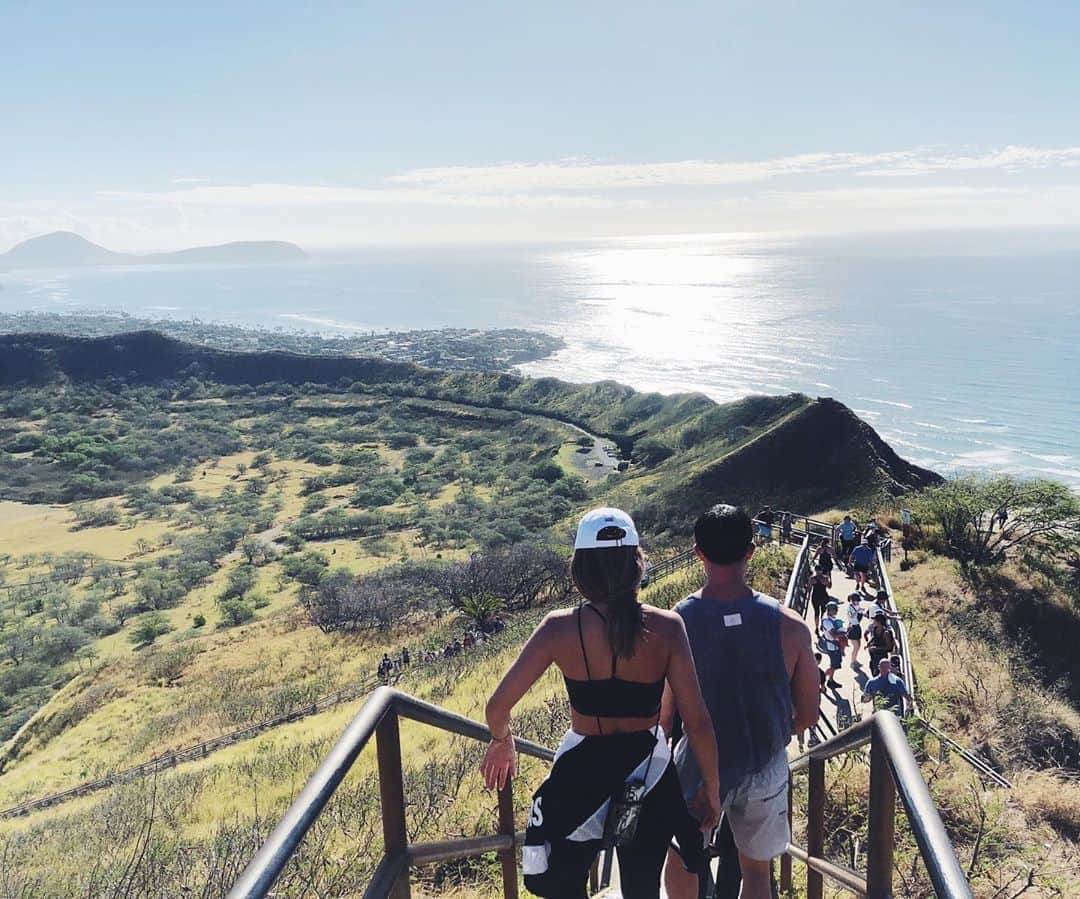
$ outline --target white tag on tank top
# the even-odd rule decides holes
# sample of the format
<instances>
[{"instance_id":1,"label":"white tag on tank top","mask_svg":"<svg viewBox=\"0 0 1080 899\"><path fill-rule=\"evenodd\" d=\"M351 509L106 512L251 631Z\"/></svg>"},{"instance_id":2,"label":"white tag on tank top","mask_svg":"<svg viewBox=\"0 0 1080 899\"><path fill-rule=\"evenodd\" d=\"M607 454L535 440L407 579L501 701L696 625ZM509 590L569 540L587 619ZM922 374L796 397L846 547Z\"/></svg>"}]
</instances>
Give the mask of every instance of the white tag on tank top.
<instances>
[{"instance_id":1,"label":"white tag on tank top","mask_svg":"<svg viewBox=\"0 0 1080 899\"><path fill-rule=\"evenodd\" d=\"M736 613L734 614L727 614L723 616L723 620L725 627L731 627L740 626L742 623L741 613Z\"/></svg>"}]
</instances>

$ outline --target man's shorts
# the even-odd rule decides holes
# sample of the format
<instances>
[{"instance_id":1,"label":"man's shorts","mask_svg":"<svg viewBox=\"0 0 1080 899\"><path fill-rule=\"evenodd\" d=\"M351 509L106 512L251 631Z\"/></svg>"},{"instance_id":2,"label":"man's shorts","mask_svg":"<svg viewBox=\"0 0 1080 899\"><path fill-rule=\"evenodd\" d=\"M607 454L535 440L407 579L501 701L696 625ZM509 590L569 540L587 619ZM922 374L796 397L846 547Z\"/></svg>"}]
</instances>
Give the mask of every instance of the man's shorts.
<instances>
[{"instance_id":1,"label":"man's shorts","mask_svg":"<svg viewBox=\"0 0 1080 899\"><path fill-rule=\"evenodd\" d=\"M836 670L842 668L843 656L843 651L839 648L835 650L825 650L830 660L830 667Z\"/></svg>"},{"instance_id":2,"label":"man's shorts","mask_svg":"<svg viewBox=\"0 0 1080 899\"><path fill-rule=\"evenodd\" d=\"M780 750L761 770L749 775L722 798L722 806L732 830L736 846L741 853L749 858L763 861L778 857L785 852L791 837L788 816L788 794L789 772L786 748ZM698 787L683 781L684 795L695 793ZM688 772L693 779L697 773L696 764L691 764Z\"/></svg>"},{"instance_id":3,"label":"man's shorts","mask_svg":"<svg viewBox=\"0 0 1080 899\"><path fill-rule=\"evenodd\" d=\"M864 565L854 564L853 567L856 573L869 574L869 566Z\"/></svg>"}]
</instances>

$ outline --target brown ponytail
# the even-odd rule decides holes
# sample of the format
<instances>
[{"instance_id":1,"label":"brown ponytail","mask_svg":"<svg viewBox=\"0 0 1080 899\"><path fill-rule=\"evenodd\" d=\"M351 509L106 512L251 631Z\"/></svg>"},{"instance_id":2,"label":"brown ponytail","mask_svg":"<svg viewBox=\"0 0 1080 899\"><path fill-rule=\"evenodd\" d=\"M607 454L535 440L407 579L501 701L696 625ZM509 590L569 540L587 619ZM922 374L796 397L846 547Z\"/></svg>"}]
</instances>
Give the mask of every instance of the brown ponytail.
<instances>
[{"instance_id":1,"label":"brown ponytail","mask_svg":"<svg viewBox=\"0 0 1080 899\"><path fill-rule=\"evenodd\" d=\"M608 642L616 656L627 658L633 655L637 640L644 628L642 607L638 601L641 580L644 573L644 558L639 546L582 549L576 550L571 561L571 577L578 591L588 600L605 604L605 617Z\"/></svg>"}]
</instances>

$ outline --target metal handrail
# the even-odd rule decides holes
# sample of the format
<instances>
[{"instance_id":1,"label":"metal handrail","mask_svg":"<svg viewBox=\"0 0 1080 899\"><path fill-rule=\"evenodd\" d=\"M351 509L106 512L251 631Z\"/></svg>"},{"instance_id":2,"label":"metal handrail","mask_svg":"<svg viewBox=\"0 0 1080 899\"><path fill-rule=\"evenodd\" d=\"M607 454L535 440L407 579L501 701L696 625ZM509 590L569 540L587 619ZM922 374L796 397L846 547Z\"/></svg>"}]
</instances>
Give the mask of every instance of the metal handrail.
<instances>
[{"instance_id":1,"label":"metal handrail","mask_svg":"<svg viewBox=\"0 0 1080 899\"><path fill-rule=\"evenodd\" d=\"M790 762L791 774L809 773L810 792L808 803L807 848L789 844L786 861L781 867L782 889L791 890L791 857L808 865L807 899L822 899L824 876L858 894L877 899L891 897L894 839L894 798L899 795L922 858L937 896L946 899L971 899L971 891L899 720L890 711L879 711ZM824 858L824 777L826 760L868 745L870 749L870 780L868 870L866 877Z\"/></svg>"},{"instance_id":2,"label":"metal handrail","mask_svg":"<svg viewBox=\"0 0 1080 899\"><path fill-rule=\"evenodd\" d=\"M398 717L408 718L448 732L485 742L492 737L487 726L385 686L372 693L231 889L227 899L259 899L266 896L310 828L372 737L378 734L377 742L385 853L364 895L369 899L408 892L399 890L412 862L435 858L460 858L497 848L503 858L504 890L508 896L516 895L515 835L510 781L499 794L500 833L495 841L469 839L409 846L405 829L403 792ZM552 749L515 737L515 745L520 753L547 761L555 758Z\"/></svg>"}]
</instances>

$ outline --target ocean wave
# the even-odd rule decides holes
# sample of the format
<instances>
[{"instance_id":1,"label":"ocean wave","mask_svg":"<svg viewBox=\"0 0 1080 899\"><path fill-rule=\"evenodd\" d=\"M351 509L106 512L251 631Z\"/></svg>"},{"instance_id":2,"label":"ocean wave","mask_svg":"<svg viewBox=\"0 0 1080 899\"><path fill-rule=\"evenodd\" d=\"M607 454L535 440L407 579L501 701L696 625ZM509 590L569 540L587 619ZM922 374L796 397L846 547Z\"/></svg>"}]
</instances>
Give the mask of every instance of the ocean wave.
<instances>
[{"instance_id":1,"label":"ocean wave","mask_svg":"<svg viewBox=\"0 0 1080 899\"><path fill-rule=\"evenodd\" d=\"M913 406L905 402L884 400L870 397L857 397L862 401L880 404L909 410L913 409Z\"/></svg>"}]
</instances>

